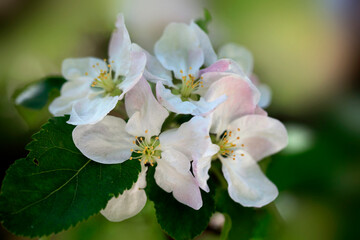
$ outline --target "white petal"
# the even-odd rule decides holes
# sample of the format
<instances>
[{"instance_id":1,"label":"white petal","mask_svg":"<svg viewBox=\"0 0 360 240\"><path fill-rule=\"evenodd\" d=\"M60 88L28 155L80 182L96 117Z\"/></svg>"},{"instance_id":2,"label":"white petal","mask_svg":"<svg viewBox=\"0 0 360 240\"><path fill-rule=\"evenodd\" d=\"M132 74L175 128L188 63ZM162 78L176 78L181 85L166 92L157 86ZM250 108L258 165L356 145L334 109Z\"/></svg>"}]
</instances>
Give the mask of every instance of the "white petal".
<instances>
[{"instance_id":1,"label":"white petal","mask_svg":"<svg viewBox=\"0 0 360 240\"><path fill-rule=\"evenodd\" d=\"M106 64L105 64L103 60L91 57L86 57L88 58L73 58L65 59L62 64L62 75L68 80L75 80L79 78L89 79L87 80L91 81L99 76L100 72L100 70L103 70L107 71L108 69Z\"/></svg>"},{"instance_id":2,"label":"white petal","mask_svg":"<svg viewBox=\"0 0 360 240\"><path fill-rule=\"evenodd\" d=\"M139 175L137 182L133 184L132 188L128 190L125 190L122 194L117 197L113 197L107 204L106 208L99 212L110 221L115 222L119 222L132 217L138 214L142 210L146 203L147 199L145 191L143 190L146 186L146 172L147 168L143 166L143 168Z\"/></svg>"},{"instance_id":3,"label":"white petal","mask_svg":"<svg viewBox=\"0 0 360 240\"><path fill-rule=\"evenodd\" d=\"M86 79L85 80L80 78L78 80L70 81L66 81L61 88L61 95L55 99L54 100L49 106L49 111L55 116L62 116L66 114L70 114L72 110L73 104L80 99L81 99L87 96L90 92L91 91L90 86L91 83Z\"/></svg>"},{"instance_id":4,"label":"white petal","mask_svg":"<svg viewBox=\"0 0 360 240\"><path fill-rule=\"evenodd\" d=\"M93 97L92 96L84 98L74 103L70 116L70 119L66 122L73 125L95 124L100 121L113 109L114 109L119 99L118 95L113 97L111 96L102 96L102 94Z\"/></svg>"},{"instance_id":5,"label":"white petal","mask_svg":"<svg viewBox=\"0 0 360 240\"><path fill-rule=\"evenodd\" d=\"M190 114L197 116L197 115L206 116L218 106L222 103L226 101L227 97L226 95L223 95L210 102L201 97L199 100L200 101L195 101L191 100L188 102L190 102L196 106L196 109Z\"/></svg>"},{"instance_id":6,"label":"white petal","mask_svg":"<svg viewBox=\"0 0 360 240\"><path fill-rule=\"evenodd\" d=\"M219 58L228 58L232 59L238 63L241 67L244 73L248 76L252 75L253 67L253 57L250 51L244 47L233 43L228 43L220 48L218 55Z\"/></svg>"},{"instance_id":7,"label":"white petal","mask_svg":"<svg viewBox=\"0 0 360 240\"><path fill-rule=\"evenodd\" d=\"M272 97L272 93L270 87L268 85L264 84L260 84L257 86L261 94L260 100L258 104L260 108L266 108L270 105Z\"/></svg>"},{"instance_id":8,"label":"white petal","mask_svg":"<svg viewBox=\"0 0 360 240\"><path fill-rule=\"evenodd\" d=\"M248 207L261 207L273 201L278 195L278 191L276 187L262 172L257 163L253 160L249 154L243 151L237 151L236 154L235 161L231 158L225 158L219 157L223 165L222 169L224 176L228 183L228 191L231 198L242 205ZM242 153L245 156L241 156Z\"/></svg>"},{"instance_id":9,"label":"white petal","mask_svg":"<svg viewBox=\"0 0 360 240\"><path fill-rule=\"evenodd\" d=\"M172 76L170 71L164 68L158 60L148 52L136 44L132 44L134 50L143 52L146 56L146 67L144 73L144 75L145 79L151 82L156 83L160 81L165 85L171 87L175 87L175 86L172 82Z\"/></svg>"},{"instance_id":10,"label":"white petal","mask_svg":"<svg viewBox=\"0 0 360 240\"><path fill-rule=\"evenodd\" d=\"M93 125L82 125L75 127L72 134L73 140L76 146L84 155L90 159L100 163L107 164L121 163L129 159L131 155L130 149L133 147L132 141L134 138L125 131L125 121L120 118L118 118L111 116L107 116L101 121Z\"/></svg>"},{"instance_id":11,"label":"white petal","mask_svg":"<svg viewBox=\"0 0 360 240\"><path fill-rule=\"evenodd\" d=\"M146 62L146 57L144 53L136 51L132 51L131 54L131 63L130 68L124 79L118 86L122 91L122 94L120 95L120 99L122 99L126 93L136 85L141 78L143 74L145 68Z\"/></svg>"},{"instance_id":12,"label":"white petal","mask_svg":"<svg viewBox=\"0 0 360 240\"><path fill-rule=\"evenodd\" d=\"M207 92L204 97L208 101L212 101L218 98L223 95L227 95L227 100L215 109L212 114L212 125L211 132L218 134L222 134L230 122L242 116L249 114L254 114L260 95L259 91L256 88L248 79L237 75L230 75L224 77L217 81L212 84Z\"/></svg>"},{"instance_id":13,"label":"white petal","mask_svg":"<svg viewBox=\"0 0 360 240\"><path fill-rule=\"evenodd\" d=\"M186 155L190 159L198 159L202 157L212 143L210 137L209 138L210 119L197 116L188 121L182 124L178 129L174 129L170 130L164 132L159 136L162 150L174 149Z\"/></svg>"},{"instance_id":14,"label":"white petal","mask_svg":"<svg viewBox=\"0 0 360 240\"><path fill-rule=\"evenodd\" d=\"M226 100L226 96L224 95L220 96L212 101L207 101L203 98L201 98L197 101L189 100L191 101L182 101L180 95L176 95L172 94L170 90L164 87L161 82L157 82L156 88L157 98L162 105L170 111L179 114L184 114L199 115L204 116L208 114L215 109L215 108Z\"/></svg>"},{"instance_id":15,"label":"white petal","mask_svg":"<svg viewBox=\"0 0 360 240\"><path fill-rule=\"evenodd\" d=\"M117 18L116 24L116 28L113 33L110 41L109 48L109 52L110 62L114 69L116 78L120 75L124 76L128 73L130 66L130 61L131 41L127 30L124 22L124 18L122 14L119 14ZM114 63L111 62L114 61Z\"/></svg>"},{"instance_id":16,"label":"white petal","mask_svg":"<svg viewBox=\"0 0 360 240\"><path fill-rule=\"evenodd\" d=\"M190 171L190 161L185 155L180 152L173 150L162 151L162 155L161 159L157 160L157 165L154 177L158 185L167 192L172 192L175 199L184 204L197 210L201 208L202 204L201 192L194 177L192 175Z\"/></svg>"},{"instance_id":17,"label":"white petal","mask_svg":"<svg viewBox=\"0 0 360 240\"><path fill-rule=\"evenodd\" d=\"M197 76L198 71L204 62L204 54L201 48L199 39L197 35L190 26L182 23L170 23L165 29L163 34L160 39L156 42L154 50L155 54L157 58L165 68L174 72L176 78L181 79L182 73L181 75L180 70L182 70L184 75L191 73ZM191 66L192 70L188 70Z\"/></svg>"},{"instance_id":18,"label":"white petal","mask_svg":"<svg viewBox=\"0 0 360 240\"><path fill-rule=\"evenodd\" d=\"M279 121L275 119L266 116L256 115L248 115L235 120L231 123L229 127L231 129L235 129L239 128L240 130L237 134L241 137L236 144L245 144L243 149L251 155L253 159L260 160L283 149L288 143L288 137L286 129L283 124Z\"/></svg>"},{"instance_id":19,"label":"white petal","mask_svg":"<svg viewBox=\"0 0 360 240\"><path fill-rule=\"evenodd\" d=\"M159 135L163 123L169 114L167 110L156 100L147 81L143 77L135 87L126 94L125 99L125 104L127 113L130 118L127 124L126 128L129 133L135 136L145 136L149 139L151 136L155 136Z\"/></svg>"},{"instance_id":20,"label":"white petal","mask_svg":"<svg viewBox=\"0 0 360 240\"><path fill-rule=\"evenodd\" d=\"M200 42L200 47L201 47L204 54L204 62L205 66L209 66L214 63L217 59L217 57L212 45L208 36L196 23L192 21L190 25L190 26L196 34Z\"/></svg>"},{"instance_id":21,"label":"white petal","mask_svg":"<svg viewBox=\"0 0 360 240\"><path fill-rule=\"evenodd\" d=\"M197 107L193 104L187 101L182 101L179 95L176 95L172 94L170 90L165 88L161 82L156 83L156 93L158 101L166 108L170 111L173 112L180 114L191 114L196 108Z\"/></svg>"},{"instance_id":22,"label":"white petal","mask_svg":"<svg viewBox=\"0 0 360 240\"><path fill-rule=\"evenodd\" d=\"M204 154L200 159L195 159L192 163L192 169L195 177L198 183L198 184L204 191L209 192L210 190L207 184L207 180L209 179L209 175L208 172L211 166L212 156L214 156L220 149L218 145L212 144L208 147L208 148L206 152Z\"/></svg>"}]
</instances>

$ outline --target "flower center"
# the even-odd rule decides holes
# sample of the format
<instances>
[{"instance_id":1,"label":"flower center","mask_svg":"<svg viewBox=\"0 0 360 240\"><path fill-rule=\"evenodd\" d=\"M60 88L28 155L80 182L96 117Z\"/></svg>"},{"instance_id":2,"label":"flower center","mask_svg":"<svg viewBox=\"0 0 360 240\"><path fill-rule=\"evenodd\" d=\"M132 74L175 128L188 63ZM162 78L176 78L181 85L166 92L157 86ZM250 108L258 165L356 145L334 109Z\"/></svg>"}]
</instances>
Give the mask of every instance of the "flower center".
<instances>
[{"instance_id":1,"label":"flower center","mask_svg":"<svg viewBox=\"0 0 360 240\"><path fill-rule=\"evenodd\" d=\"M156 160L161 158L161 152L160 148L161 146L159 141L159 137L153 137L148 141L143 137L138 137L136 136L134 141L133 142L134 146L135 145L134 149L130 149L132 150L130 151L134 153L134 157L130 157L130 160L135 159L137 159L145 164L149 163L152 167L156 161ZM145 132L147 133L147 129Z\"/></svg>"},{"instance_id":2,"label":"flower center","mask_svg":"<svg viewBox=\"0 0 360 240\"><path fill-rule=\"evenodd\" d=\"M242 144L236 144L239 142L240 138L239 134L240 130L238 127L236 131L226 130L220 137L216 142L216 143L220 148L218 154L226 158L230 158L230 157L234 160L236 159L236 155L235 151L240 149L244 147L246 145ZM245 154L241 154L242 157Z\"/></svg>"},{"instance_id":3,"label":"flower center","mask_svg":"<svg viewBox=\"0 0 360 240\"><path fill-rule=\"evenodd\" d=\"M92 88L102 89L105 90L106 94L110 94L112 96L116 96L121 94L121 90L116 87L121 81L121 79L120 78L116 79L113 78L112 73L112 66L109 64L107 64L107 60L105 58L104 61L107 65L109 69L102 69L99 67L99 63L97 63L91 66L98 72L98 76L94 79L91 85ZM87 71L84 75L88 75ZM114 61L111 62L114 63Z\"/></svg>"},{"instance_id":4,"label":"flower center","mask_svg":"<svg viewBox=\"0 0 360 240\"><path fill-rule=\"evenodd\" d=\"M179 70L182 75L182 86L180 92L182 97L187 98L198 88L203 86L202 83L203 85L202 76L200 79L196 79L194 75L193 74L183 75L183 70ZM189 70L193 69L190 66Z\"/></svg>"}]
</instances>

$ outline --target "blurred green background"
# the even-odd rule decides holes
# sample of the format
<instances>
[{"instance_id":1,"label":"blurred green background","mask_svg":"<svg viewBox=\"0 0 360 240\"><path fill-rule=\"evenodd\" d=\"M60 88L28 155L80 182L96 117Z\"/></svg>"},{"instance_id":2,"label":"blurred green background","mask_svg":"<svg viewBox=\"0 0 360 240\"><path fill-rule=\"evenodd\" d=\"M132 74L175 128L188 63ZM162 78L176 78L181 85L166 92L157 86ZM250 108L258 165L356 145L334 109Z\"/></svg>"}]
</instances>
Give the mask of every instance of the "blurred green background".
<instances>
[{"instance_id":1,"label":"blurred green background","mask_svg":"<svg viewBox=\"0 0 360 240\"><path fill-rule=\"evenodd\" d=\"M31 111L14 107L12 96L15 90L31 82L46 76L59 74L62 60L69 57L95 56L102 58L107 56L107 46L117 13L123 12L132 40L150 51L166 25L172 21L189 21L202 16L203 8L209 9L213 18L210 28L210 36L215 49L228 42L242 44L254 53L255 71L261 81L269 85L273 92L272 105L267 109L270 115L283 121L289 130L290 144L284 151L274 156L267 168L267 175L279 188L280 194L275 204L286 225L274 239L307 240L360 239L360 130L360 90L359 86L360 72L360 2L356 0L215 0L204 1L184 0L104 0L100 1L84 0L0 0L0 114L1 180L9 165L16 159L26 155L24 148L30 138L50 116L47 110ZM55 239L167 239L156 222L153 208L150 202L140 215L121 223L109 223L100 214L68 231L52 237ZM198 239L219 239L219 231L211 227ZM8 233L0 228L0 239L21 239ZM215 225L222 217L214 219ZM235 224L234 229L244 227Z\"/></svg>"}]
</instances>

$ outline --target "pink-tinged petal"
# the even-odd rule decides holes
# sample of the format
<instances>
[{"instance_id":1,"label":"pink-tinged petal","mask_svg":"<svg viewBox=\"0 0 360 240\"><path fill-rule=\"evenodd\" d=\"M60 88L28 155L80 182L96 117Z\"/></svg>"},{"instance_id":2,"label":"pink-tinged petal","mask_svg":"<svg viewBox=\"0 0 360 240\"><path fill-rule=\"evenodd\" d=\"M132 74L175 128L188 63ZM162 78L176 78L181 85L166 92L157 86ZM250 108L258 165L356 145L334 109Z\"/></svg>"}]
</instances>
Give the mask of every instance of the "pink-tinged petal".
<instances>
[{"instance_id":1,"label":"pink-tinged petal","mask_svg":"<svg viewBox=\"0 0 360 240\"><path fill-rule=\"evenodd\" d=\"M215 72L220 73L220 72L227 73L231 73L243 76L246 76L241 68L237 63L230 59L220 59L208 67L201 70L199 71L200 75L211 72Z\"/></svg>"},{"instance_id":2,"label":"pink-tinged petal","mask_svg":"<svg viewBox=\"0 0 360 240\"><path fill-rule=\"evenodd\" d=\"M288 135L286 129L283 124L279 121L275 119L265 116L257 115L247 115L235 120L229 125L229 129L241 129L237 133L240 138L236 143L239 147L242 144L244 144L243 150L247 152L257 161L262 159L281 150L287 146L288 142Z\"/></svg>"},{"instance_id":3,"label":"pink-tinged petal","mask_svg":"<svg viewBox=\"0 0 360 240\"><path fill-rule=\"evenodd\" d=\"M122 14L118 14L117 20L115 24L116 28L113 33L110 41L109 48L109 52L110 62L116 74L115 75L116 79L119 75L126 76L130 68L131 50L131 41L127 30L124 21L124 17Z\"/></svg>"},{"instance_id":4,"label":"pink-tinged petal","mask_svg":"<svg viewBox=\"0 0 360 240\"><path fill-rule=\"evenodd\" d=\"M131 53L131 62L130 69L125 77L125 79L117 86L122 90L122 94L120 95L120 99L122 99L126 93L136 85L143 75L146 63L146 57L144 53L142 52L134 51L132 52Z\"/></svg>"},{"instance_id":5,"label":"pink-tinged petal","mask_svg":"<svg viewBox=\"0 0 360 240\"><path fill-rule=\"evenodd\" d=\"M217 81L212 84L207 92L204 97L208 101L212 101L218 98L223 95L227 95L227 100L215 109L212 114L212 123L211 132L218 134L221 134L232 121L242 116L250 114L254 114L260 96L259 92L253 84L246 78L236 75L230 75L224 77Z\"/></svg>"},{"instance_id":6,"label":"pink-tinged petal","mask_svg":"<svg viewBox=\"0 0 360 240\"><path fill-rule=\"evenodd\" d=\"M170 90L164 87L161 82L158 82L156 86L157 99L165 108L172 112L179 114L189 114L197 116L206 116L218 106L226 100L226 95L221 96L213 101L207 101L203 98L200 98L199 101L195 101L191 100L187 101L182 101L180 95L176 95L172 94Z\"/></svg>"},{"instance_id":7,"label":"pink-tinged petal","mask_svg":"<svg viewBox=\"0 0 360 240\"><path fill-rule=\"evenodd\" d=\"M130 150L133 146L132 142L134 138L125 131L125 126L126 124L124 120L111 116L107 116L101 121L93 125L82 125L75 127L72 134L73 140L76 146L85 156L94 161L105 164L110 164L121 163L129 159L131 155L131 151Z\"/></svg>"},{"instance_id":8,"label":"pink-tinged petal","mask_svg":"<svg viewBox=\"0 0 360 240\"><path fill-rule=\"evenodd\" d=\"M143 52L146 56L146 67L144 73L144 75L145 79L151 82L156 83L159 81L163 83L165 85L171 87L175 87L175 86L172 82L172 78L171 71L168 70L164 68L158 60L148 52L136 44L133 44L133 48L134 50Z\"/></svg>"},{"instance_id":9,"label":"pink-tinged petal","mask_svg":"<svg viewBox=\"0 0 360 240\"><path fill-rule=\"evenodd\" d=\"M70 114L72 110L73 105L80 99L81 99L87 96L91 90L90 89L90 84L91 84L87 79L86 80L80 78L77 80L65 82L61 89L61 95L54 100L50 105L49 107L49 111L55 116L62 116L66 114Z\"/></svg>"},{"instance_id":10,"label":"pink-tinged petal","mask_svg":"<svg viewBox=\"0 0 360 240\"><path fill-rule=\"evenodd\" d=\"M165 29L162 36L156 43L154 49L155 55L160 62L166 69L174 72L176 78L181 79L182 75L187 75L191 73L196 76L197 76L198 71L204 62L204 54L200 45L200 42L197 35L190 26L182 23L170 23ZM183 73L180 72L181 69ZM190 67L192 68L190 71Z\"/></svg>"},{"instance_id":11,"label":"pink-tinged petal","mask_svg":"<svg viewBox=\"0 0 360 240\"><path fill-rule=\"evenodd\" d=\"M107 204L106 208L102 210L99 212L110 221L115 222L119 222L132 217L138 214L144 207L146 203L147 199L144 189L146 186L146 174L147 168L142 166L142 170L139 175L137 182L133 184L132 188L128 190L125 190L122 194L117 197L113 197Z\"/></svg>"},{"instance_id":12,"label":"pink-tinged petal","mask_svg":"<svg viewBox=\"0 0 360 240\"><path fill-rule=\"evenodd\" d=\"M130 118L127 124L126 129L129 133L135 136L146 136L148 139L152 136L156 136L160 133L162 125L165 120L169 114L167 110L156 100L147 81L143 77L135 87L126 94L125 99L125 104L127 113Z\"/></svg>"},{"instance_id":13,"label":"pink-tinged petal","mask_svg":"<svg viewBox=\"0 0 360 240\"><path fill-rule=\"evenodd\" d=\"M89 96L85 98L81 99L74 104L70 115L70 119L66 122L73 125L77 125L94 124L100 121L113 109L114 109L119 99L118 95L113 97L111 96L101 96L104 94L100 94L93 97Z\"/></svg>"},{"instance_id":14,"label":"pink-tinged petal","mask_svg":"<svg viewBox=\"0 0 360 240\"><path fill-rule=\"evenodd\" d=\"M207 68L200 70L200 74L202 82L202 87L197 89L194 93L201 95L201 96L205 95L211 85L215 82L227 76L240 76L242 79L251 83L251 81L243 72L238 64L232 60L228 59L221 59L213 64Z\"/></svg>"},{"instance_id":15,"label":"pink-tinged petal","mask_svg":"<svg viewBox=\"0 0 360 240\"><path fill-rule=\"evenodd\" d=\"M99 76L101 70L107 71L108 70L107 66L104 62L103 60L91 57L86 57L88 58L73 58L65 59L62 64L62 75L68 80L76 80L80 78L89 80L91 85L91 81Z\"/></svg>"},{"instance_id":16,"label":"pink-tinged petal","mask_svg":"<svg viewBox=\"0 0 360 240\"><path fill-rule=\"evenodd\" d=\"M235 201L246 207L261 207L268 204L274 200L278 196L278 191L276 187L263 173L257 163L253 160L249 154L243 151L237 151L236 154L235 160L232 158L226 158L220 157L222 164L222 169L224 176L228 183L228 191L231 198Z\"/></svg>"},{"instance_id":17,"label":"pink-tinged petal","mask_svg":"<svg viewBox=\"0 0 360 240\"><path fill-rule=\"evenodd\" d=\"M156 182L161 188L167 192L172 192L175 199L184 204L196 210L200 209L202 206L202 202L201 193L196 181L190 171L190 160L183 154L175 150L167 150L162 152L161 159L157 160L157 165L154 177Z\"/></svg>"},{"instance_id":18,"label":"pink-tinged petal","mask_svg":"<svg viewBox=\"0 0 360 240\"><path fill-rule=\"evenodd\" d=\"M265 110L258 106L255 108L255 110L254 114L265 116L268 116L268 114Z\"/></svg>"},{"instance_id":19,"label":"pink-tinged petal","mask_svg":"<svg viewBox=\"0 0 360 240\"><path fill-rule=\"evenodd\" d=\"M207 184L207 180L209 179L209 175L208 172L211 166L212 156L214 156L220 149L218 145L212 144L208 147L208 148L206 152L204 154L200 159L195 159L192 163L192 169L196 180L197 180L199 187L203 189L204 191L209 192L210 190Z\"/></svg>"},{"instance_id":20,"label":"pink-tinged petal","mask_svg":"<svg viewBox=\"0 0 360 240\"><path fill-rule=\"evenodd\" d=\"M200 70L199 74L201 75L208 72L227 72L230 66L230 61L227 59L220 59L208 67L201 70Z\"/></svg>"},{"instance_id":21,"label":"pink-tinged petal","mask_svg":"<svg viewBox=\"0 0 360 240\"><path fill-rule=\"evenodd\" d=\"M213 48L209 38L207 34L194 22L192 21L190 24L190 26L196 34L200 42L200 46L204 54L204 64L205 66L209 66L214 63L217 59L217 56Z\"/></svg>"},{"instance_id":22,"label":"pink-tinged petal","mask_svg":"<svg viewBox=\"0 0 360 240\"><path fill-rule=\"evenodd\" d=\"M201 158L206 152L210 145L212 144L209 135L210 119L197 116L188 121L184 123L177 129L169 130L162 133L159 137L161 145L161 150L171 150L173 149L182 153L192 160Z\"/></svg>"},{"instance_id":23,"label":"pink-tinged petal","mask_svg":"<svg viewBox=\"0 0 360 240\"><path fill-rule=\"evenodd\" d=\"M233 60L238 63L241 67L241 68L246 75L249 76L252 74L254 61L252 55L250 51L244 47L233 43L229 43L221 47L219 51L218 56L220 58L229 58Z\"/></svg>"}]
</instances>

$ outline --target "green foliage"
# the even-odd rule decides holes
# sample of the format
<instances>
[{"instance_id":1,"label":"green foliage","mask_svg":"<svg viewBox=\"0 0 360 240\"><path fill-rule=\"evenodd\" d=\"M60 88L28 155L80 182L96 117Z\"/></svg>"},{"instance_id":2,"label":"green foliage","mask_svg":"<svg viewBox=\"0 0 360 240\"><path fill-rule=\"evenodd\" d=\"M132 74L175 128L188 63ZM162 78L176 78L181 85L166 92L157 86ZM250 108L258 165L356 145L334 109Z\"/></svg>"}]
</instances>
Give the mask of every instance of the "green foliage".
<instances>
[{"instance_id":1,"label":"green foliage","mask_svg":"<svg viewBox=\"0 0 360 240\"><path fill-rule=\"evenodd\" d=\"M50 76L52 77L47 77L40 80L36 82L30 84L16 91L13 97L17 106L18 105L31 109L36 109L38 110L43 108L49 101L49 99L54 98L55 95L58 95L59 90L66 81L63 77L59 76Z\"/></svg>"},{"instance_id":2,"label":"green foliage","mask_svg":"<svg viewBox=\"0 0 360 240\"><path fill-rule=\"evenodd\" d=\"M90 160L81 154L73 143L71 134L74 126L66 124L67 117L55 117L42 127L41 131L33 136L33 141L26 147L30 152L27 158L17 160L8 170L2 186L0 198L0 218L3 226L15 234L32 237L48 235L62 231L95 214L105 207L109 199L122 193L125 189L129 189L137 179L140 169L140 164L136 161L127 161L121 164L111 165L103 165Z\"/></svg>"},{"instance_id":3,"label":"green foliage","mask_svg":"<svg viewBox=\"0 0 360 240\"><path fill-rule=\"evenodd\" d=\"M218 188L216 192L216 210L225 214L225 223L221 237L222 239L237 240L260 239L276 239L277 234L276 234L279 229L281 222L278 217L280 216L275 216L274 211L269 211L275 207L271 204L267 206L260 209L251 208L242 206L231 199L228 194L226 189ZM230 219L230 227L228 222Z\"/></svg>"},{"instance_id":4,"label":"green foliage","mask_svg":"<svg viewBox=\"0 0 360 240\"><path fill-rule=\"evenodd\" d=\"M208 24L211 22L212 18L210 12L206 9L204 9L204 17L202 18L197 19L195 22L204 32L208 33Z\"/></svg>"},{"instance_id":5,"label":"green foliage","mask_svg":"<svg viewBox=\"0 0 360 240\"><path fill-rule=\"evenodd\" d=\"M161 189L156 183L154 177L155 168L151 167L148 171L147 176L147 183L146 192L150 200L154 202L155 209L158 222L163 230L173 238L177 240L192 239L203 232L206 228L215 209L215 203L213 197L214 191L210 191L209 194L202 192L203 206L199 210L195 210L177 201L172 195L172 193L168 193Z\"/></svg>"}]
</instances>

